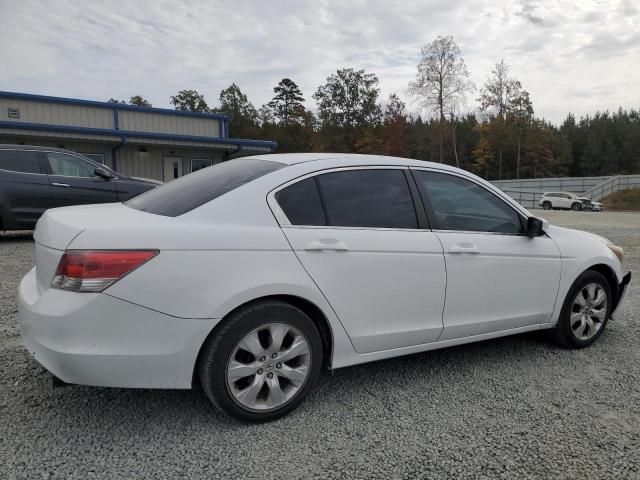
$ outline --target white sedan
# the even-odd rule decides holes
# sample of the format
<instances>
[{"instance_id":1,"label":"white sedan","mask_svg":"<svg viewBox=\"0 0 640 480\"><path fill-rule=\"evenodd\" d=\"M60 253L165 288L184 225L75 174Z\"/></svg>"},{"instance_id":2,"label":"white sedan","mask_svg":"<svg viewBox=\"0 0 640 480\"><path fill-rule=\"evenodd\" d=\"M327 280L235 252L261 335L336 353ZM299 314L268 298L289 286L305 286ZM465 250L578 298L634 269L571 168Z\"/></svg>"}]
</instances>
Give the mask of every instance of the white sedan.
<instances>
[{"instance_id":1,"label":"white sedan","mask_svg":"<svg viewBox=\"0 0 640 480\"><path fill-rule=\"evenodd\" d=\"M272 420L294 409L311 391L322 368L335 368L546 328L559 343L573 349L593 344L622 303L631 276L621 270L622 249L593 234L551 226L536 217L492 185L467 172L444 165L389 157L336 154L290 154L249 157L218 164L171 182L124 203L50 209L38 223L35 233L36 266L24 277L19 290L21 330L26 347L41 364L63 382L98 386L189 389L198 381L209 399L226 414L248 421Z\"/></svg>"}]
</instances>

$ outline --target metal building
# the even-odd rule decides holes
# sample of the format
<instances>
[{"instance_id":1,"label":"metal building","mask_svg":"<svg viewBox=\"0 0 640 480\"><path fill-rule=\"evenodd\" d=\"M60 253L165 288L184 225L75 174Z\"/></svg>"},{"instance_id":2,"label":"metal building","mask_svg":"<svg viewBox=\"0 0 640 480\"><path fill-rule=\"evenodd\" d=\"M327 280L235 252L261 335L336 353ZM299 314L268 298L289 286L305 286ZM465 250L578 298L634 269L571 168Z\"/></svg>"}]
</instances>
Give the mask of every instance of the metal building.
<instances>
[{"instance_id":1,"label":"metal building","mask_svg":"<svg viewBox=\"0 0 640 480\"><path fill-rule=\"evenodd\" d=\"M221 114L187 112L158 108L150 108L83 100L18 93L0 92L0 143L50 146L76 151L104 164L126 175L168 181L190 172L233 157L274 151L277 143L269 141L229 138L229 117Z\"/></svg>"}]
</instances>

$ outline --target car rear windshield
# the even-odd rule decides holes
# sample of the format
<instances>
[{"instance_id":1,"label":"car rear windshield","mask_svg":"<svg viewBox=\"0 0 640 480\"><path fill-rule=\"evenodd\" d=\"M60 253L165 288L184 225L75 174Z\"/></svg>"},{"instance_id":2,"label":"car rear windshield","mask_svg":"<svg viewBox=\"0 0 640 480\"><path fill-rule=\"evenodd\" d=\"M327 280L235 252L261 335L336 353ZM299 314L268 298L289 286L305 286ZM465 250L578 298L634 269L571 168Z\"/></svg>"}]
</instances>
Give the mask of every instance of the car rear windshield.
<instances>
[{"instance_id":1,"label":"car rear windshield","mask_svg":"<svg viewBox=\"0 0 640 480\"><path fill-rule=\"evenodd\" d=\"M214 165L189 174L146 192L123 203L128 207L153 214L174 217L179 216L195 209L216 198L260 177L284 167L285 164L265 160L247 159L236 159Z\"/></svg>"}]
</instances>

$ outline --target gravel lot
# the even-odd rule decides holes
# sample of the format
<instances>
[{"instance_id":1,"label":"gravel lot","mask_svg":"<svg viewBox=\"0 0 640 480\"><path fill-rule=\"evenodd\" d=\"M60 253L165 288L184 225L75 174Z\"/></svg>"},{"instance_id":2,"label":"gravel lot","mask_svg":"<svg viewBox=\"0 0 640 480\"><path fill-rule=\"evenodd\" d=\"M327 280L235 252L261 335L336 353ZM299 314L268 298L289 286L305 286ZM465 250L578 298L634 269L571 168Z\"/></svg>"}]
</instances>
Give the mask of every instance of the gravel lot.
<instances>
[{"instance_id":1,"label":"gravel lot","mask_svg":"<svg viewBox=\"0 0 640 480\"><path fill-rule=\"evenodd\" d=\"M198 393L182 391L124 390L76 386L52 389L50 376L25 352L19 336L15 296L19 280L32 266L33 245L29 234L0 234L0 478L211 478L230 479L241 478L477 478L640 478L640 295L637 278L632 285L624 317L610 325L595 346L581 351L568 351L555 347L539 334L522 335L339 370L323 376L314 395L289 417L264 425L241 425L222 416ZM539 212L552 222L601 234L626 248L626 268L640 272L640 215L619 213Z\"/></svg>"}]
</instances>

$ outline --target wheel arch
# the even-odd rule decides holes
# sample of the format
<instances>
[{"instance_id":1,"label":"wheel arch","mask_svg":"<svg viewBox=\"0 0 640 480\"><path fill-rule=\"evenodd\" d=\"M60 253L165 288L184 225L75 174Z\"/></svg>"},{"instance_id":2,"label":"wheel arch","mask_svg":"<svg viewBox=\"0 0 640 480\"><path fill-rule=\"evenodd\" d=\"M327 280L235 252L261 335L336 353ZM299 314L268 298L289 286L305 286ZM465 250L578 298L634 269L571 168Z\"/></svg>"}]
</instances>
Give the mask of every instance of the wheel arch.
<instances>
[{"instance_id":1,"label":"wheel arch","mask_svg":"<svg viewBox=\"0 0 640 480\"><path fill-rule=\"evenodd\" d=\"M593 271L597 272L601 274L605 277L609 284L611 291L613 299L617 299L618 295L618 291L619 285L618 280L616 274L612 268L608 265L601 263L590 266L583 273L587 271ZM612 306L615 308L615 305Z\"/></svg>"},{"instance_id":2,"label":"wheel arch","mask_svg":"<svg viewBox=\"0 0 640 480\"><path fill-rule=\"evenodd\" d=\"M199 349L193 369L192 376L192 386L199 382L197 373L199 368L201 358L204 348L209 338L217 333L224 324L227 318L237 311L250 305L267 300L275 300L287 303L299 309L309 316L319 330L323 348L323 368L330 369L334 346L334 342L333 331L327 318L322 309L308 299L296 295L286 294L273 294L259 297L247 301L236 307L223 316L203 341Z\"/></svg>"}]
</instances>

